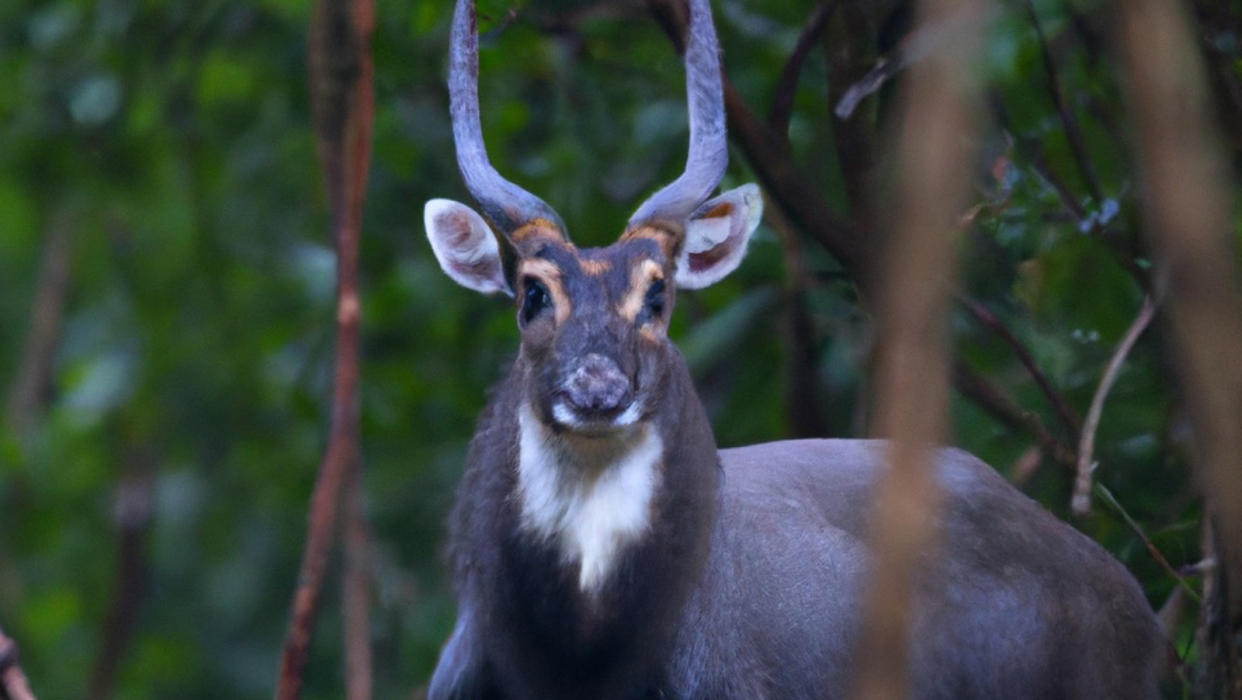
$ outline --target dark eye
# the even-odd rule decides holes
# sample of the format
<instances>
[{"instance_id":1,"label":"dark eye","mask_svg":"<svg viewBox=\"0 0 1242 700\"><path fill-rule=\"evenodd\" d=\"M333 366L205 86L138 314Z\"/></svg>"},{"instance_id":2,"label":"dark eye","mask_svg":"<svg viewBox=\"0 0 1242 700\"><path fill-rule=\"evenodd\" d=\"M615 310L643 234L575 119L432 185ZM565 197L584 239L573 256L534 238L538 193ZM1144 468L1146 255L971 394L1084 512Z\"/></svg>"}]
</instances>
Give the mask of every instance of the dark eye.
<instances>
[{"instance_id":1,"label":"dark eye","mask_svg":"<svg viewBox=\"0 0 1242 700\"><path fill-rule=\"evenodd\" d=\"M537 280L531 277L526 277L523 282L524 292L523 302L520 314L523 324L528 323L551 305L551 298L545 286Z\"/></svg>"},{"instance_id":2,"label":"dark eye","mask_svg":"<svg viewBox=\"0 0 1242 700\"><path fill-rule=\"evenodd\" d=\"M662 317L665 307L665 285L663 279L659 279L652 283L648 289L645 297L644 306L645 315L649 318Z\"/></svg>"}]
</instances>

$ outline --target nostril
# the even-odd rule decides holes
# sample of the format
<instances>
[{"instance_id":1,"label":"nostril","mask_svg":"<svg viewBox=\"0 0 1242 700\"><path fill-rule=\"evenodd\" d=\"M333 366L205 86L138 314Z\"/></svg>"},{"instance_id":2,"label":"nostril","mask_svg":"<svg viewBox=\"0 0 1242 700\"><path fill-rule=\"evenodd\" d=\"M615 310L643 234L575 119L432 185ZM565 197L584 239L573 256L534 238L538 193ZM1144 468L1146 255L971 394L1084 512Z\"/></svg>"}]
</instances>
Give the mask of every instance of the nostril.
<instances>
[{"instance_id":1,"label":"nostril","mask_svg":"<svg viewBox=\"0 0 1242 700\"><path fill-rule=\"evenodd\" d=\"M591 354L586 357L569 378L565 385L567 401L578 411L604 413L618 409L628 402L630 391L630 382L613 361L597 354Z\"/></svg>"}]
</instances>

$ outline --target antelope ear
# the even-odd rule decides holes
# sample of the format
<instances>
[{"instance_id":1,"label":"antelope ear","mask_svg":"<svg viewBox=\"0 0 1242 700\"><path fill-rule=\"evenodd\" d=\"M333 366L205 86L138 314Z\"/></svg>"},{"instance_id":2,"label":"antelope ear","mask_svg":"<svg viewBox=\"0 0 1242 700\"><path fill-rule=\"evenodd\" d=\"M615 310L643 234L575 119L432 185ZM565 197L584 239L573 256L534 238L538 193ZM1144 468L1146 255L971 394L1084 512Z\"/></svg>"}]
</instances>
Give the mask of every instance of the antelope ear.
<instances>
[{"instance_id":1,"label":"antelope ear","mask_svg":"<svg viewBox=\"0 0 1242 700\"><path fill-rule=\"evenodd\" d=\"M706 287L718 281L734 270L744 257L748 240L761 219L763 203L759 188L753 184L747 184L719 195L700 206L686 222L685 239L675 277L678 287L692 289Z\"/></svg>"},{"instance_id":2,"label":"antelope ear","mask_svg":"<svg viewBox=\"0 0 1242 700\"><path fill-rule=\"evenodd\" d=\"M512 292L505 278L498 244L495 235L479 214L466 205L447 199L432 199L425 204L424 219L427 236L434 254L444 272L460 285L484 293L502 292L512 297Z\"/></svg>"}]
</instances>

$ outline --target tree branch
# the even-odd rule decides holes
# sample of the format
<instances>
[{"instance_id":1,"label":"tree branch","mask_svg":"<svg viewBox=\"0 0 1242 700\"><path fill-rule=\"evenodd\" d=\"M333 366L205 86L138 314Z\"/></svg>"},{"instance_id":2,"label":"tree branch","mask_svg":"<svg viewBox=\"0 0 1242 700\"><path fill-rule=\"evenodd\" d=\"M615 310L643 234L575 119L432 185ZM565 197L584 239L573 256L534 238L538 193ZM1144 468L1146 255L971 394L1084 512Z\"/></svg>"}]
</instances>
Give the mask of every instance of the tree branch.
<instances>
[{"instance_id":1,"label":"tree branch","mask_svg":"<svg viewBox=\"0 0 1242 700\"><path fill-rule=\"evenodd\" d=\"M1103 484L1097 483L1094 489L1099 495L1122 519L1140 539L1144 544L1149 553L1161 568L1165 570L1183 590L1197 602L1202 600L1185 579L1171 564L1146 533L1139 523L1133 519L1112 493Z\"/></svg>"},{"instance_id":2,"label":"tree branch","mask_svg":"<svg viewBox=\"0 0 1242 700\"><path fill-rule=\"evenodd\" d=\"M993 314L981 303L963 294L958 294L956 300L978 320L1009 345L1021 363L1048 399L1062 423L1070 435L1078 435L1080 428L1080 421L1075 412L1066 402L1037 364L1024 344Z\"/></svg>"},{"instance_id":3,"label":"tree branch","mask_svg":"<svg viewBox=\"0 0 1242 700\"><path fill-rule=\"evenodd\" d=\"M807 57L837 5L836 0L822 0L813 11L802 32L793 51L787 60L777 84L775 95L768 119L768 127L775 135L786 135L792 115L798 82Z\"/></svg>"},{"instance_id":4,"label":"tree branch","mask_svg":"<svg viewBox=\"0 0 1242 700\"><path fill-rule=\"evenodd\" d=\"M69 284L72 254L72 233L75 223L73 215L66 210L62 209L53 213L50 220L29 321L29 328L7 401L5 412L5 424L19 437L32 429L46 402L51 384L56 348L59 342Z\"/></svg>"},{"instance_id":5,"label":"tree branch","mask_svg":"<svg viewBox=\"0 0 1242 700\"><path fill-rule=\"evenodd\" d=\"M1026 6L1039 43L1043 63L1048 81L1048 89L1055 108L1058 114L1074 157L1088 190L1097 206L1104 201L1097 174L1084 142L1078 122L1066 102L1058 75L1057 67L1032 0L1026 0Z\"/></svg>"},{"instance_id":6,"label":"tree branch","mask_svg":"<svg viewBox=\"0 0 1242 700\"><path fill-rule=\"evenodd\" d=\"M1025 409L1003 394L994 384L959 360L953 366L953 383L957 390L1011 429L1023 431L1033 436L1045 454L1068 472L1072 472L1076 463L1073 449L1062 442L1051 433L1036 414Z\"/></svg>"},{"instance_id":7,"label":"tree branch","mask_svg":"<svg viewBox=\"0 0 1242 700\"><path fill-rule=\"evenodd\" d=\"M872 194L875 163L877 159L876 134L878 109L861 111L833 121L831 132L855 227L864 233L875 230ZM872 30L863 8L854 2L838 7L823 35L824 50L828 60L826 95L829 105L838 103L848 86L860 79L875 61L876 48L871 36Z\"/></svg>"},{"instance_id":8,"label":"tree branch","mask_svg":"<svg viewBox=\"0 0 1242 700\"><path fill-rule=\"evenodd\" d=\"M988 100L993 116L1000 127L1012 136L1018 153L1030 162L1031 166L1056 194L1067 212L1073 216L1079 229L1086 233L1092 233L1108 247L1117 263L1126 270L1143 290L1150 291L1151 283L1149 273L1135 262L1139 254L1130 243L1121 239L1120 234L1113 226L1088 212L1062 177L1051 167L1042 143L1035 139L1019 136L1010 127L1007 109L996 94L990 94Z\"/></svg>"},{"instance_id":9,"label":"tree branch","mask_svg":"<svg viewBox=\"0 0 1242 700\"><path fill-rule=\"evenodd\" d=\"M777 235L782 247L787 280L783 295L783 325L786 336L787 368L785 402L791 437L822 437L828 434L828 422L821 393L816 336L805 294L814 281L807 269L801 243L796 232L778 207L766 207L765 218Z\"/></svg>"},{"instance_id":10,"label":"tree branch","mask_svg":"<svg viewBox=\"0 0 1242 700\"><path fill-rule=\"evenodd\" d=\"M1071 511L1080 518L1090 513L1090 495L1094 465L1092 460L1095 440L1104 402L1112 388L1131 349L1154 316L1155 304L1148 295L1143 301L1141 308L1112 355L1093 397L1079 441L1075 484L1071 502Z\"/></svg>"},{"instance_id":11,"label":"tree branch","mask_svg":"<svg viewBox=\"0 0 1242 700\"><path fill-rule=\"evenodd\" d=\"M372 696L373 663L370 642L370 622L372 573L369 530L366 519L365 494L361 468L355 468L351 472L346 494L345 557L345 571L343 591L345 618L346 681L347 700L369 700Z\"/></svg>"},{"instance_id":12,"label":"tree branch","mask_svg":"<svg viewBox=\"0 0 1242 700\"><path fill-rule=\"evenodd\" d=\"M341 488L348 474L360 468L359 425L359 369L360 299L358 285L359 242L363 201L369 166L374 111L373 68L369 45L374 25L374 0L319 0L313 14L310 36L310 68L311 94L319 154L323 161L332 216L332 229L337 252L337 346L330 433L311 501L308 532L283 653L276 696L282 700L299 699L326 563L333 543Z\"/></svg>"}]
</instances>

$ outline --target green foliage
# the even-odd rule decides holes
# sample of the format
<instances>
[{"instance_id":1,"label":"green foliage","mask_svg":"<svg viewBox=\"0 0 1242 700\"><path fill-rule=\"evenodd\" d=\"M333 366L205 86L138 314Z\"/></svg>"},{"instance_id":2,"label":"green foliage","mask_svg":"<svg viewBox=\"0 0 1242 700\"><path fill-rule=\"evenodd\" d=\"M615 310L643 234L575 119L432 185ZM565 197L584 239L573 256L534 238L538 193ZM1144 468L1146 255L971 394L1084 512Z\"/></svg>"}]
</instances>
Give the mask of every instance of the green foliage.
<instances>
[{"instance_id":1,"label":"green foliage","mask_svg":"<svg viewBox=\"0 0 1242 700\"><path fill-rule=\"evenodd\" d=\"M41 697L79 696L92 675L116 601L121 534L116 503L121 485L136 478L150 484L151 518L141 543L145 584L117 680L119 698L270 696L302 544L308 498L324 446L330 392L335 265L309 112L305 61L309 3L164 0L15 0L0 5L0 323L0 389L16 384L45 242L57 225L69 229L71 272L48 400L30 430L0 432L0 627L21 642L23 663ZM454 616L439 552L444 521L476 414L517 346L512 308L453 286L432 260L421 229L421 202L434 196L469 201L456 171L442 80L450 3L377 2L375 140L363 235L363 449L374 554L377 696L402 698L426 679ZM1106 51L1082 40L1064 2L1036 2L1104 199L1093 198L1050 98L1038 39L1019 3L998 5L980 76L1009 123L991 128L980 145L979 201L989 204L963 239L963 290L985 304L1028 349L1058 392L1083 414L1113 348L1139 307L1142 291L1098 229L1083 233L1040 167L1059 174L1087 214L1105 218L1123 246L1140 246L1133 165L1117 74ZM638 3L552 32L582 2L481 2L483 121L493 159L504 173L554 204L580 245L607 244L642 197L681 170L686 135L683 76L668 39ZM724 446L790 435L787 262L776 229L763 225L741 270L713 289L683 295L675 327ZM1169 352L1158 329L1139 341L1105 409L1097 440L1098 476L1176 567L1197 561L1199 513L1183 456L1188 427L1173 395ZM802 293L812 320L818 391L833 436L865 432L870 317L830 256L804 237L805 265L817 283ZM756 113L765 115L782 68L814 3L714 2L729 76ZM798 162L836 212L851 214L835 149L824 51L816 49L799 84L789 138ZM1005 342L963 311L952 319L959 356L1072 445L1045 397ZM953 398L954 441L1007 472L1035 441L961 396ZM1158 606L1174 585L1119 517L1101 503L1078 525L1124 559ZM309 697L340 697L342 667L339 580L329 581L309 667ZM1025 489L1064 516L1069 480L1048 458ZM1087 1L1072 8L1094 31L1107 24L1106 8ZM736 151L726 187L754 179L745 157Z\"/></svg>"}]
</instances>

